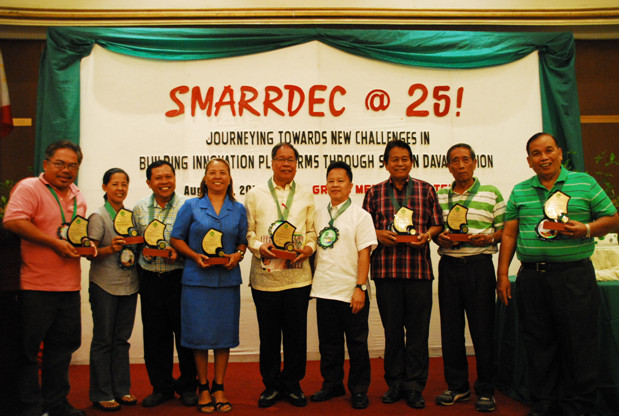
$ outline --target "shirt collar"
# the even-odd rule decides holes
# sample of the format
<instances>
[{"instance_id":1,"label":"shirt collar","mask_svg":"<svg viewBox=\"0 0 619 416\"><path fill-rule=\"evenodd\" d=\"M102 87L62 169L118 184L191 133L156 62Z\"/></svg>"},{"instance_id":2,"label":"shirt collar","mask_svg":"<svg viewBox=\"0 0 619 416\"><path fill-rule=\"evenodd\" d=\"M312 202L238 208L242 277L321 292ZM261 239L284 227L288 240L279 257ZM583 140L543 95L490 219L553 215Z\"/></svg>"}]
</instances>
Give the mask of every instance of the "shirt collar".
<instances>
[{"instance_id":1,"label":"shirt collar","mask_svg":"<svg viewBox=\"0 0 619 416\"><path fill-rule=\"evenodd\" d=\"M395 190L399 192L398 188L395 185L393 181L391 175L388 180L389 184L390 182L391 184ZM403 189L405 189L408 185L409 181L411 180L411 176L409 175L406 180L405 180Z\"/></svg>"},{"instance_id":2,"label":"shirt collar","mask_svg":"<svg viewBox=\"0 0 619 416\"><path fill-rule=\"evenodd\" d=\"M76 195L78 191L79 193L79 188L73 183L71 183L68 188L69 189L69 193L71 196ZM45 179L44 175L44 172L43 172L39 175L39 179L46 187L52 185Z\"/></svg>"},{"instance_id":3,"label":"shirt collar","mask_svg":"<svg viewBox=\"0 0 619 416\"><path fill-rule=\"evenodd\" d=\"M271 178L272 182L275 189L280 189L286 191L286 190L290 190L291 188L292 183L294 183L294 180L282 187L276 183L276 182L273 177L272 180Z\"/></svg>"},{"instance_id":4,"label":"shirt collar","mask_svg":"<svg viewBox=\"0 0 619 416\"><path fill-rule=\"evenodd\" d=\"M569 171L563 166L561 166L561 170L559 175L553 186L554 187L557 183L562 182L564 183L567 179ZM546 189L541 183L537 174L531 178L531 186L534 187L542 188Z\"/></svg>"},{"instance_id":5,"label":"shirt collar","mask_svg":"<svg viewBox=\"0 0 619 416\"><path fill-rule=\"evenodd\" d=\"M166 204L163 208L158 204L155 195L153 194L155 193L151 194L151 203L153 207L158 208L164 210L168 208L169 207L174 206L174 203L176 199L176 193L173 193L171 198Z\"/></svg>"},{"instance_id":6,"label":"shirt collar","mask_svg":"<svg viewBox=\"0 0 619 416\"><path fill-rule=\"evenodd\" d=\"M210 200L206 194L205 196L200 198L198 204L201 208L211 209L214 213L215 210ZM230 208L231 202L228 195L226 195L224 201L222 205L222 210Z\"/></svg>"},{"instance_id":7,"label":"shirt collar","mask_svg":"<svg viewBox=\"0 0 619 416\"><path fill-rule=\"evenodd\" d=\"M331 205L332 208L338 208L338 209L347 202L349 198L346 198L348 199L344 201L337 205Z\"/></svg>"},{"instance_id":8,"label":"shirt collar","mask_svg":"<svg viewBox=\"0 0 619 416\"><path fill-rule=\"evenodd\" d=\"M469 193L470 193L471 189L475 187L479 182L478 178L474 177L474 181L472 185L466 191L461 194L463 195ZM452 182L451 188L449 189L449 193L456 193L454 190L454 189L456 185L456 181Z\"/></svg>"}]
</instances>

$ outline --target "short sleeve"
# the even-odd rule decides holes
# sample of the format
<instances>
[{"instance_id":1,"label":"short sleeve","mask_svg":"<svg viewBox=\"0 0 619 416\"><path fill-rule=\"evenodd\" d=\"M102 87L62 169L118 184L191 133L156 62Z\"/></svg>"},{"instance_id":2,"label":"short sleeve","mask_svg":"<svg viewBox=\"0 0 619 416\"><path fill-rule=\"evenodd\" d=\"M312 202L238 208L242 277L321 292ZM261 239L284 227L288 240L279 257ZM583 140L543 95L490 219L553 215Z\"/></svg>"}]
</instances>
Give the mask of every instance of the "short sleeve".
<instances>
[{"instance_id":1,"label":"short sleeve","mask_svg":"<svg viewBox=\"0 0 619 416\"><path fill-rule=\"evenodd\" d=\"M357 252L365 248L370 247L370 252L378 245L374 224L370 215L370 214L365 211L361 211L360 220L357 227L356 234L356 240Z\"/></svg>"},{"instance_id":2,"label":"short sleeve","mask_svg":"<svg viewBox=\"0 0 619 416\"><path fill-rule=\"evenodd\" d=\"M102 217L98 213L94 213L89 216L88 230L88 234L89 238L101 242L105 235L105 230L104 221Z\"/></svg>"},{"instance_id":3,"label":"short sleeve","mask_svg":"<svg viewBox=\"0 0 619 416\"><path fill-rule=\"evenodd\" d=\"M517 205L515 201L515 195L513 190L508 201L506 205L505 212L504 220L509 221L518 219L518 210Z\"/></svg>"},{"instance_id":4,"label":"short sleeve","mask_svg":"<svg viewBox=\"0 0 619 416\"><path fill-rule=\"evenodd\" d=\"M5 211L4 218L4 222L15 220L31 220L33 217L36 210L37 202L39 199L36 194L35 190L29 183L22 181L16 185L10 196L10 198Z\"/></svg>"},{"instance_id":5,"label":"short sleeve","mask_svg":"<svg viewBox=\"0 0 619 416\"><path fill-rule=\"evenodd\" d=\"M193 217L192 213L193 203L186 203L181 206L178 212L170 237L181 240L187 241L188 236Z\"/></svg>"}]
</instances>

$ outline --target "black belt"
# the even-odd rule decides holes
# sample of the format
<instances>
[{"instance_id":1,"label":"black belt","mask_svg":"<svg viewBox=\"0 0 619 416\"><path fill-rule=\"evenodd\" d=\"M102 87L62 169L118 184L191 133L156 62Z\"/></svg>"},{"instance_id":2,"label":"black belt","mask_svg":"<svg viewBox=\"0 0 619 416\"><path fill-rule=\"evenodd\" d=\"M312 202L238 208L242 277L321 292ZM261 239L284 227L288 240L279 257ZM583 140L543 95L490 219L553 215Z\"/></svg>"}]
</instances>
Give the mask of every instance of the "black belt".
<instances>
[{"instance_id":1,"label":"black belt","mask_svg":"<svg viewBox=\"0 0 619 416\"><path fill-rule=\"evenodd\" d=\"M491 254L479 254L477 255L457 257L447 255L443 255L441 258L446 261L460 265L464 265L482 261L486 261L491 260Z\"/></svg>"},{"instance_id":2,"label":"black belt","mask_svg":"<svg viewBox=\"0 0 619 416\"><path fill-rule=\"evenodd\" d=\"M586 265L590 263L590 259L589 258L571 262L540 262L536 263L532 262L522 262L521 264L523 268L528 269L535 270L539 272L562 271L575 267L578 267Z\"/></svg>"}]
</instances>

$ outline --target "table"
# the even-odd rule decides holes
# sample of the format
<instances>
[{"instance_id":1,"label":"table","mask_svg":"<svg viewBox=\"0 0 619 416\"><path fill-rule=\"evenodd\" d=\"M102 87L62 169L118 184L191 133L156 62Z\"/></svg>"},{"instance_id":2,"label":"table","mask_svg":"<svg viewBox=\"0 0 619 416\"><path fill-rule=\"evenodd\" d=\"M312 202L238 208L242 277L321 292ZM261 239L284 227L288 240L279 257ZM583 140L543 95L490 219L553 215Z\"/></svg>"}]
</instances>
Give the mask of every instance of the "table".
<instances>
[{"instance_id":1,"label":"table","mask_svg":"<svg viewBox=\"0 0 619 416\"><path fill-rule=\"evenodd\" d=\"M596 277L597 281L619 281L619 245L604 245L598 244L591 258L593 264L595 269Z\"/></svg>"},{"instance_id":2,"label":"table","mask_svg":"<svg viewBox=\"0 0 619 416\"><path fill-rule=\"evenodd\" d=\"M529 403L528 375L524 344L519 337L517 309L518 305L517 293L514 283L516 278L510 278L512 285L512 299L507 307L497 300L495 326L495 357L497 369L497 388L509 396L522 402ZM599 320L600 352L600 368L598 406L600 415L619 415L619 281L597 282L601 298Z\"/></svg>"}]
</instances>

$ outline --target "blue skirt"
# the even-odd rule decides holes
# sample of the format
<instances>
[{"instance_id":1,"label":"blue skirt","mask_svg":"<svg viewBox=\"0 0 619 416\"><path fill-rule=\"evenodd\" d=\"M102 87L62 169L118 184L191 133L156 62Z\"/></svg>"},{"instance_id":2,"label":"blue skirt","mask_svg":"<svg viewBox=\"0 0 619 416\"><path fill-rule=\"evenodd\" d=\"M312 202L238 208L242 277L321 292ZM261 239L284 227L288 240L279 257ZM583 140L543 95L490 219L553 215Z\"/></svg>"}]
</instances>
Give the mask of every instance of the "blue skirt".
<instances>
[{"instance_id":1,"label":"blue skirt","mask_svg":"<svg viewBox=\"0 0 619 416\"><path fill-rule=\"evenodd\" d=\"M239 345L240 292L240 286L222 287L208 287L183 285L181 300L181 345L188 348L201 350L233 348Z\"/></svg>"}]
</instances>

